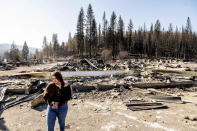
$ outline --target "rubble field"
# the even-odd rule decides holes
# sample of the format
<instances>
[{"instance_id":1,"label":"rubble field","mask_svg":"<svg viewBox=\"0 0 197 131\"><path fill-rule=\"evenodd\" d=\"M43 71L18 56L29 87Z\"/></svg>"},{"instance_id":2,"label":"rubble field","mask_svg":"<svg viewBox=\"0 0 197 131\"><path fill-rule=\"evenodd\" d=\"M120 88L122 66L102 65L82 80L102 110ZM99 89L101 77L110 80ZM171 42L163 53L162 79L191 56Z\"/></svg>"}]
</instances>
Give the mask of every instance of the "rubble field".
<instances>
[{"instance_id":1,"label":"rubble field","mask_svg":"<svg viewBox=\"0 0 197 131\"><path fill-rule=\"evenodd\" d=\"M50 81L50 72L57 70L61 70L65 80L71 85L73 94L73 99L68 102L69 108L66 120L66 130L75 131L133 131L183 131L188 130L193 131L197 130L197 62L185 62L181 60L167 60L159 59L155 60L145 59L136 59L109 61L82 59L66 59L66 61L54 63L45 63L44 65L40 65L27 67L17 67L15 70L1 71L0 75L0 130L21 131L31 130L34 131L46 131L46 110L47 106L42 97L42 93L47 85ZM86 71L88 75L86 76L80 76L72 75L72 72L79 72L81 71ZM104 71L117 71L116 73L104 75ZM59 130L58 120L56 121L55 130ZM97 71L103 73L100 76L96 75ZM94 75L89 75L89 73L94 71ZM71 76L67 76L68 71L71 75Z\"/></svg>"}]
</instances>

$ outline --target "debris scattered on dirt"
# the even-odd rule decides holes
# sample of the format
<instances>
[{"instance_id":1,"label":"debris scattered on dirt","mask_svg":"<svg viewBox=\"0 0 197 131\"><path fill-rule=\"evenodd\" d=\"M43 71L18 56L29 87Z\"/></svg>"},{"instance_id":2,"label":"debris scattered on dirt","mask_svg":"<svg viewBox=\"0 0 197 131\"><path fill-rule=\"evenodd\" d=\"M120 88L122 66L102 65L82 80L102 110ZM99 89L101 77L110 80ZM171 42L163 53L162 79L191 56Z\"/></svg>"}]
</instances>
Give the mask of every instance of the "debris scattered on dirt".
<instances>
[{"instance_id":1,"label":"debris scattered on dirt","mask_svg":"<svg viewBox=\"0 0 197 131\"><path fill-rule=\"evenodd\" d=\"M166 114L171 110L176 111L177 107L182 107L186 104L192 107L196 104L194 100L197 94L190 96L189 93L195 93L197 90L197 74L196 70L197 68L196 63L190 63L174 60L169 61L167 60L136 59L111 61L81 59L70 59L59 64L59 63L49 67L39 68L41 67L35 68L31 71L21 71L14 74L5 75L0 77L0 111L8 111L7 109L19 107L21 110L26 107L30 110L33 108L35 109L44 110L46 106L42 97L42 93L50 79L50 73L56 70L60 70L63 74L70 73L69 77L65 75L64 79L71 85L73 93L73 99L71 105L73 109L81 108L82 105L90 111L93 115L98 114L103 116L112 113L111 115L120 115L125 122L129 119L134 120L133 117L128 115L129 112L137 111L143 113L139 121L136 116L136 121L144 123L150 125L147 121L151 118L152 122L156 121L162 123L160 120L167 122L159 116L153 119L150 117L157 111L162 111L162 113ZM107 72L108 70L112 71L118 71L114 74L102 75L96 75L97 72ZM78 129L76 124L69 123L68 129ZM75 72L83 73L79 71L85 71L86 76L76 76ZM184 117L187 120L195 121L197 117L192 117L188 115L188 117ZM115 113L111 105L119 107ZM124 130L130 129L125 123ZM179 117L183 119L183 115ZM96 73L89 75L92 72ZM92 100L96 103L91 103ZM153 109L155 112L151 112ZM45 117L42 113L42 117ZM100 116L94 116L98 118Z\"/></svg>"}]
</instances>

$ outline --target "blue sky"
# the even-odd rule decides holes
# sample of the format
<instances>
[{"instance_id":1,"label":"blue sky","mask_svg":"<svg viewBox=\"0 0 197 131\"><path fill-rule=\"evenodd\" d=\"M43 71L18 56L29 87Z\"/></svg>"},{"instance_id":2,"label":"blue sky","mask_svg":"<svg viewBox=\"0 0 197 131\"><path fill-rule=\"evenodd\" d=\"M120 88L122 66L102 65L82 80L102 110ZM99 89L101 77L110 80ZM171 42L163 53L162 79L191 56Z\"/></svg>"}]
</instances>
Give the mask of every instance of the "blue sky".
<instances>
[{"instance_id":1,"label":"blue sky","mask_svg":"<svg viewBox=\"0 0 197 131\"><path fill-rule=\"evenodd\" d=\"M72 37L76 31L77 17L82 6L86 15L88 4L91 3L93 8L97 23L101 23L102 21L103 12L105 11L109 21L111 14L114 10L117 16L121 15L127 27L129 19L131 18L134 24L134 28L137 29L145 23L148 28L151 23L155 23L158 18L162 26L167 30L169 23L172 23L174 27L177 26L180 28L185 25L188 16L190 17L192 25L193 31L197 32L197 0L0 0L0 43L10 43L14 42L19 45L23 45L26 40L29 47L34 47L41 48L42 46L43 37L46 36L48 41L51 41L52 33L57 33L59 42L67 41L69 32L71 32Z\"/></svg>"}]
</instances>

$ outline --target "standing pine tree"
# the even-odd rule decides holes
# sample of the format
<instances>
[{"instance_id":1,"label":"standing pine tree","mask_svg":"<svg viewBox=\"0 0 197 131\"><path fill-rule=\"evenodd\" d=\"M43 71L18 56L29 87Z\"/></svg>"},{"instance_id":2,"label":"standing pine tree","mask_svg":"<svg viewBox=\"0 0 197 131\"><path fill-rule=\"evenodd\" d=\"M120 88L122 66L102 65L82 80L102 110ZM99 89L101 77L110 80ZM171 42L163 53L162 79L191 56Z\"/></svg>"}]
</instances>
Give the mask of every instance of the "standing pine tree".
<instances>
[{"instance_id":1,"label":"standing pine tree","mask_svg":"<svg viewBox=\"0 0 197 131\"><path fill-rule=\"evenodd\" d=\"M181 36L180 38L180 33L177 26L176 25L175 37L174 35L175 43L175 50L174 48L175 52L174 51L175 55L175 58L178 58L176 59L180 58L180 53L181 49L180 51L180 46L181 38L180 40Z\"/></svg>"},{"instance_id":2,"label":"standing pine tree","mask_svg":"<svg viewBox=\"0 0 197 131\"><path fill-rule=\"evenodd\" d=\"M90 59L92 56L92 51L93 37L93 31L92 33L93 29L92 30L93 26L93 22L94 18L93 10L91 4L89 4L87 12L86 21L86 37L87 41L86 46L88 50Z\"/></svg>"},{"instance_id":3,"label":"standing pine tree","mask_svg":"<svg viewBox=\"0 0 197 131\"><path fill-rule=\"evenodd\" d=\"M128 36L127 40L128 44L128 48L129 52L131 52L133 48L132 47L132 36L133 24L131 19L129 20L128 29Z\"/></svg>"},{"instance_id":4,"label":"standing pine tree","mask_svg":"<svg viewBox=\"0 0 197 131\"><path fill-rule=\"evenodd\" d=\"M60 55L62 58L65 54L66 56L65 46L65 42L62 42L61 46L60 47Z\"/></svg>"},{"instance_id":5,"label":"standing pine tree","mask_svg":"<svg viewBox=\"0 0 197 131\"><path fill-rule=\"evenodd\" d=\"M73 44L72 39L71 32L69 32L68 40L67 44L70 45L71 45L71 46L70 50L73 54L75 50L74 49L74 42Z\"/></svg>"},{"instance_id":6,"label":"standing pine tree","mask_svg":"<svg viewBox=\"0 0 197 131\"><path fill-rule=\"evenodd\" d=\"M101 45L101 25L99 23L98 30L98 49L100 49Z\"/></svg>"},{"instance_id":7,"label":"standing pine tree","mask_svg":"<svg viewBox=\"0 0 197 131\"><path fill-rule=\"evenodd\" d=\"M47 45L47 40L46 36L44 36L43 43L43 47L44 49Z\"/></svg>"},{"instance_id":8,"label":"standing pine tree","mask_svg":"<svg viewBox=\"0 0 197 131\"><path fill-rule=\"evenodd\" d=\"M161 25L158 19L155 24L154 31L154 36L155 42L154 40L155 44L155 56L157 59L158 55L159 51L158 53L159 49L160 45L159 47L160 41L160 37L161 33L160 28L161 30Z\"/></svg>"},{"instance_id":9,"label":"standing pine tree","mask_svg":"<svg viewBox=\"0 0 197 131\"><path fill-rule=\"evenodd\" d=\"M116 15L114 11L113 11L111 16L110 23L110 33L111 31L110 35L111 33L110 38L112 46L112 57L114 61L117 54L117 50L115 49L117 49L116 34Z\"/></svg>"},{"instance_id":10,"label":"standing pine tree","mask_svg":"<svg viewBox=\"0 0 197 131\"><path fill-rule=\"evenodd\" d=\"M20 61L20 52L18 48L17 47L14 42L13 42L11 46L10 53L10 59L14 62Z\"/></svg>"},{"instance_id":11,"label":"standing pine tree","mask_svg":"<svg viewBox=\"0 0 197 131\"><path fill-rule=\"evenodd\" d=\"M153 25L151 22L150 30L148 36L148 46L147 44L148 47L147 48L148 56L154 56L154 52L155 53L153 48L155 47L153 46L154 44L153 45L154 39L154 33L153 29Z\"/></svg>"},{"instance_id":12,"label":"standing pine tree","mask_svg":"<svg viewBox=\"0 0 197 131\"><path fill-rule=\"evenodd\" d=\"M107 25L106 14L104 11L103 16L103 23L102 27L103 25L102 29L103 41L102 43L105 45L106 45L107 29ZM105 46L105 47L106 47L107 46Z\"/></svg>"},{"instance_id":13,"label":"standing pine tree","mask_svg":"<svg viewBox=\"0 0 197 131\"><path fill-rule=\"evenodd\" d=\"M92 34L92 50L95 57L97 52L97 46L98 42L97 39L98 41L97 34L97 25L95 19L93 19L92 24L92 32L91 30Z\"/></svg>"},{"instance_id":14,"label":"standing pine tree","mask_svg":"<svg viewBox=\"0 0 197 131\"><path fill-rule=\"evenodd\" d=\"M192 54L191 50L192 46L191 43L192 43L191 39L192 35L192 28L190 18L189 16L187 19L185 30L186 39L185 44L185 58L190 58L191 57L190 54Z\"/></svg>"},{"instance_id":15,"label":"standing pine tree","mask_svg":"<svg viewBox=\"0 0 197 131\"><path fill-rule=\"evenodd\" d=\"M186 32L191 33L192 32L192 28L190 18L189 16L187 19L186 25L186 29L185 27Z\"/></svg>"},{"instance_id":16,"label":"standing pine tree","mask_svg":"<svg viewBox=\"0 0 197 131\"><path fill-rule=\"evenodd\" d=\"M147 50L148 44L148 38L146 25L144 22L143 35L143 41L142 39L143 43L143 53L142 51L143 55L147 56L147 52L148 48Z\"/></svg>"},{"instance_id":17,"label":"standing pine tree","mask_svg":"<svg viewBox=\"0 0 197 131\"><path fill-rule=\"evenodd\" d=\"M49 52L47 40L46 36L44 36L43 43L43 47L42 45L43 49L43 53L42 51L44 57L49 57L48 54L49 56Z\"/></svg>"},{"instance_id":18,"label":"standing pine tree","mask_svg":"<svg viewBox=\"0 0 197 131\"><path fill-rule=\"evenodd\" d=\"M174 46L173 37L174 37L173 34L173 27L172 23L170 23L168 29L168 31L164 34L166 34L165 37L166 35L165 39L166 38L165 43L166 44L162 46L166 47L164 49L165 54L166 52L166 56L170 57L170 55L171 57L174 52L173 49L174 49L173 44Z\"/></svg>"},{"instance_id":19,"label":"standing pine tree","mask_svg":"<svg viewBox=\"0 0 197 131\"><path fill-rule=\"evenodd\" d=\"M121 15L119 18L117 30L118 32L117 31L118 35L117 33L118 37L117 40L118 38L118 43L119 47L118 45L119 50L125 50L123 51L127 50L127 45L125 41L124 40L124 23L121 17Z\"/></svg>"},{"instance_id":20,"label":"standing pine tree","mask_svg":"<svg viewBox=\"0 0 197 131\"><path fill-rule=\"evenodd\" d=\"M77 41L77 51L80 56L83 56L84 44L84 12L82 7L81 9L78 17L77 28L77 33L76 37Z\"/></svg>"},{"instance_id":21,"label":"standing pine tree","mask_svg":"<svg viewBox=\"0 0 197 131\"><path fill-rule=\"evenodd\" d=\"M27 61L29 54L29 49L25 40L22 51L22 56L25 61Z\"/></svg>"},{"instance_id":22,"label":"standing pine tree","mask_svg":"<svg viewBox=\"0 0 197 131\"><path fill-rule=\"evenodd\" d=\"M58 54L59 50L59 47L58 38L57 34L53 34L52 37L53 53L53 55L56 59L57 58L59 53Z\"/></svg>"}]
</instances>

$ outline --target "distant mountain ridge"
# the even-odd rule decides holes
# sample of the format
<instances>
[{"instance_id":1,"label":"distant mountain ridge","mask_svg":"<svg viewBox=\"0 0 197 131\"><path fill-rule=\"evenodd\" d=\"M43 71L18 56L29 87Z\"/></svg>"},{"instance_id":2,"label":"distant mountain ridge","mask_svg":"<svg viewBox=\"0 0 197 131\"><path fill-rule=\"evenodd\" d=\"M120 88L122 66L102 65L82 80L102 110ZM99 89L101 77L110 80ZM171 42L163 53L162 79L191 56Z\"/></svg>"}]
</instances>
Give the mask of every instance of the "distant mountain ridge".
<instances>
[{"instance_id":1,"label":"distant mountain ridge","mask_svg":"<svg viewBox=\"0 0 197 131\"><path fill-rule=\"evenodd\" d=\"M9 51L11 47L11 44L5 43L0 43L0 56L2 57L4 54L4 52ZM33 54L34 54L37 48L33 48L28 46L29 48L30 53ZM21 51L23 47L22 45L16 45L19 50ZM38 50L39 50L39 49L38 48Z\"/></svg>"}]
</instances>

